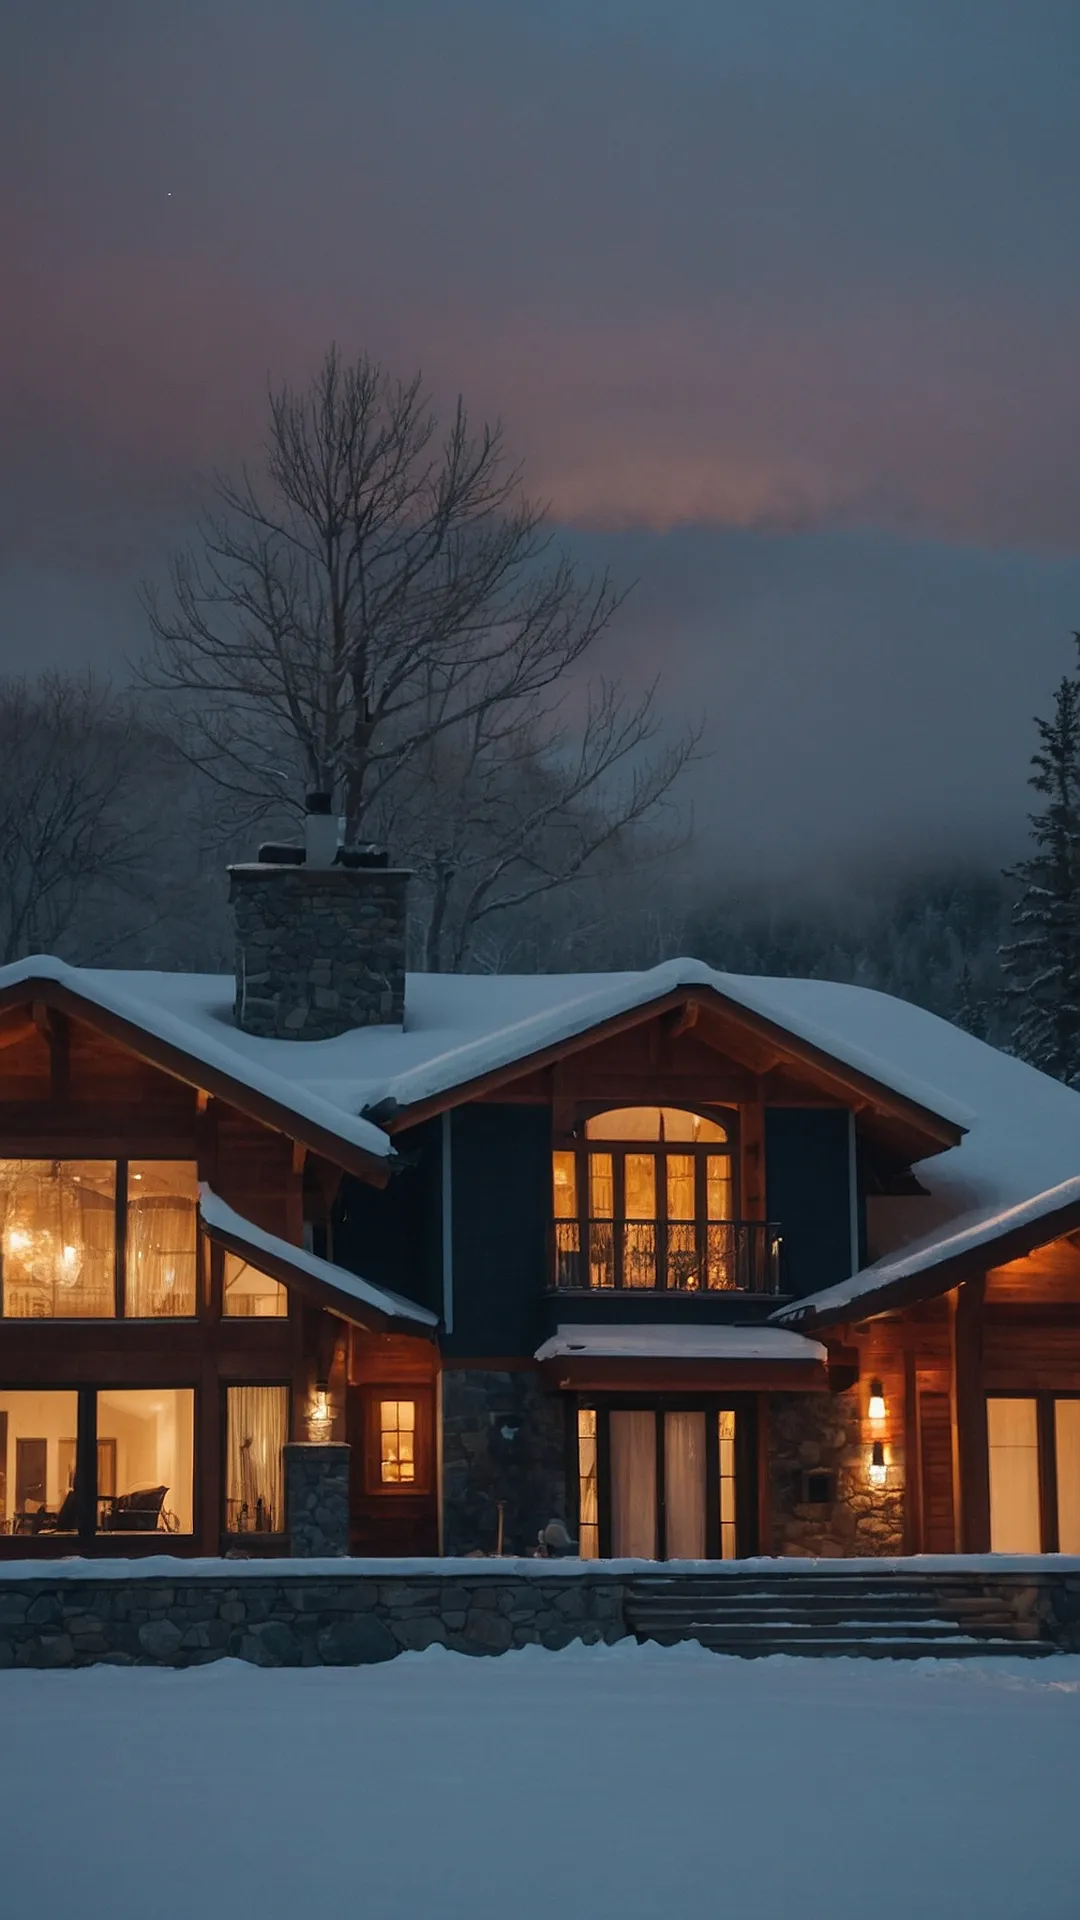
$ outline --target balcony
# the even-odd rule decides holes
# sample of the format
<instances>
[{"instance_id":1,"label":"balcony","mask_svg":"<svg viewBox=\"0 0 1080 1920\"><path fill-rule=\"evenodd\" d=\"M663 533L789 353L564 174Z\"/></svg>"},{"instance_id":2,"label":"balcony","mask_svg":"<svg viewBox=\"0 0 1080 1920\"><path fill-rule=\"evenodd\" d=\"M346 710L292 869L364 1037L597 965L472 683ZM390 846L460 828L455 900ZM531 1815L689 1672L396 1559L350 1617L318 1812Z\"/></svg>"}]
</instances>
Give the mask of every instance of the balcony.
<instances>
[{"instance_id":1,"label":"balcony","mask_svg":"<svg viewBox=\"0 0 1080 1920\"><path fill-rule=\"evenodd\" d=\"M590 1219L584 1221L560 1219L553 1222L553 1291L578 1294L627 1292L686 1296L773 1295L780 1293L781 1232L777 1224L759 1221L655 1222Z\"/></svg>"}]
</instances>

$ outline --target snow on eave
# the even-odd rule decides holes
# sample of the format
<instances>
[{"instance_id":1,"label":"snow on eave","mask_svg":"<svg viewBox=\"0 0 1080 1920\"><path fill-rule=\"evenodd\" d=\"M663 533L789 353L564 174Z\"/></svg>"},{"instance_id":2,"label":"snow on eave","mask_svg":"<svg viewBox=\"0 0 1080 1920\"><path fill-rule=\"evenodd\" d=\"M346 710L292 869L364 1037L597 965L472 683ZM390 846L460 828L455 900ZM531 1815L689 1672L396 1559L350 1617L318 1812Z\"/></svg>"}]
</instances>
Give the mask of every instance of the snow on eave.
<instances>
[{"instance_id":1,"label":"snow on eave","mask_svg":"<svg viewBox=\"0 0 1080 1920\"><path fill-rule=\"evenodd\" d=\"M586 1033L610 1019L640 1009L681 989L701 988L758 1017L874 1083L965 1133L976 1119L972 1109L811 1020L778 1007L767 993L749 985L746 978L718 972L702 962L682 957L633 975L618 974L613 981L500 1027L492 1033L449 1048L423 1064L387 1078L368 1098L371 1107L392 1099L403 1109L412 1108Z\"/></svg>"},{"instance_id":2,"label":"snow on eave","mask_svg":"<svg viewBox=\"0 0 1080 1920\"><path fill-rule=\"evenodd\" d=\"M948 1285L952 1267L970 1255L1015 1235L1028 1240L1025 1229L1031 1229L1028 1252L1071 1229L1067 1223L1075 1212L1074 1225L1080 1225L1080 1177L1074 1177L1011 1207L985 1214L960 1230L887 1257L843 1281L780 1310L771 1317L776 1325L795 1327L808 1318L815 1325L851 1316L851 1308L866 1309L880 1296L922 1275L937 1274L942 1290ZM1005 1259L1021 1257L1017 1251L1008 1250ZM881 1311L890 1303L882 1300Z\"/></svg>"},{"instance_id":3,"label":"snow on eave","mask_svg":"<svg viewBox=\"0 0 1080 1920\"><path fill-rule=\"evenodd\" d=\"M246 1088L326 1133L341 1139L374 1158L389 1159L395 1155L389 1136L371 1121L351 1114L227 1046L219 1045L190 1023L164 1010L149 1009L148 1002L131 1000L122 990L110 991L97 971L90 977L85 970L68 964L51 955L35 955L0 969L0 994L25 985L31 991L35 982L59 985L89 1006L96 1006L187 1056L195 1064L201 1064L227 1079L238 1089Z\"/></svg>"},{"instance_id":4,"label":"snow on eave","mask_svg":"<svg viewBox=\"0 0 1080 1920\"><path fill-rule=\"evenodd\" d=\"M211 1190L207 1183L199 1183L199 1213L202 1223L212 1234L216 1232L242 1243L254 1253L260 1253L307 1275L318 1283L378 1312L385 1317L405 1320L430 1328L438 1327L438 1317L427 1309L389 1290L377 1287L352 1273L264 1230L238 1213Z\"/></svg>"},{"instance_id":5,"label":"snow on eave","mask_svg":"<svg viewBox=\"0 0 1080 1920\"><path fill-rule=\"evenodd\" d=\"M672 1359L796 1363L823 1363L827 1358L826 1348L815 1340L775 1325L753 1326L702 1324L676 1326L647 1323L576 1323L559 1325L556 1332L535 1353L536 1362L574 1358Z\"/></svg>"}]
</instances>

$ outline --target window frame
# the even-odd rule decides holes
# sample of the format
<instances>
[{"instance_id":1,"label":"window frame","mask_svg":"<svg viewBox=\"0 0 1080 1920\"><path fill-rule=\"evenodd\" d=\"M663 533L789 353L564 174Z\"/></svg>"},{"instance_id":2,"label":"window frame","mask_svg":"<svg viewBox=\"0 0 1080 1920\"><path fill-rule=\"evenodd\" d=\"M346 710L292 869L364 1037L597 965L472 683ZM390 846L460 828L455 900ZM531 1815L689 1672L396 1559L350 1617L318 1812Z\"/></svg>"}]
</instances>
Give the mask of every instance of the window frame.
<instances>
[{"instance_id":1,"label":"window frame","mask_svg":"<svg viewBox=\"0 0 1080 1920\"><path fill-rule=\"evenodd\" d=\"M194 1168L198 1179L198 1160L193 1154L190 1159L174 1151L158 1152L140 1150L122 1155L95 1153L91 1151L60 1155L37 1152L21 1155L3 1155L3 1159L65 1163L91 1161L110 1166L114 1169L114 1243L113 1312L110 1316L92 1317L76 1315L41 1318L5 1315L2 1255L0 1255L0 1323L22 1327L30 1326L99 1328L125 1321L138 1326L189 1325L208 1316L207 1258L203 1247L210 1239L199 1227L197 1203L195 1209L195 1310L189 1314L161 1316L136 1315L127 1313L127 1251L129 1196L129 1170L131 1163L181 1162Z\"/></svg>"},{"instance_id":2,"label":"window frame","mask_svg":"<svg viewBox=\"0 0 1080 1920\"><path fill-rule=\"evenodd\" d=\"M289 1538L288 1491L283 1461L283 1528L278 1531L262 1533L233 1532L228 1527L228 1394L231 1388L276 1388L287 1393L286 1447L294 1441L296 1426L296 1398L293 1380L279 1375L273 1378L223 1377L219 1382L219 1413L218 1440L220 1461L218 1535L231 1546L243 1543L249 1552L262 1553L266 1548L266 1543L282 1543Z\"/></svg>"},{"instance_id":3,"label":"window frame","mask_svg":"<svg viewBox=\"0 0 1080 1920\"><path fill-rule=\"evenodd\" d=\"M735 1485L736 1515L735 1558L750 1558L759 1551L759 1448L757 1394L734 1392L709 1395L686 1393L585 1393L568 1397L568 1450L571 1463L569 1501L574 1537L578 1536L580 1487L578 1436L578 1412L591 1409L596 1415L598 1559L612 1558L612 1519L610 1414L625 1411L649 1411L655 1415L658 1565L666 1558L665 1449L663 1416L668 1412L702 1412L706 1419L706 1559L720 1559L719 1413L729 1411L735 1413Z\"/></svg>"},{"instance_id":4,"label":"window frame","mask_svg":"<svg viewBox=\"0 0 1080 1920\"><path fill-rule=\"evenodd\" d=\"M984 1400L1022 1400L1035 1402L1036 1424L1040 1549L1041 1555L1059 1552L1058 1470L1055 1402L1080 1400L1080 1389L1071 1390L1007 1388L995 1388L984 1392ZM987 1423L987 1510L989 1514L989 1447L988 1416L984 1416Z\"/></svg>"},{"instance_id":5,"label":"window frame","mask_svg":"<svg viewBox=\"0 0 1080 1920\"><path fill-rule=\"evenodd\" d=\"M677 1106L678 1111L695 1114L725 1128L727 1141L660 1141L588 1139L586 1131L587 1122L598 1115L643 1105L672 1106L675 1102L624 1102L614 1106L610 1100L581 1104L570 1131L553 1131L551 1145L551 1245L549 1263L549 1288L561 1294L661 1293L678 1296L703 1297L723 1289L671 1287L668 1283L668 1195L667 1162L670 1156L693 1158L695 1207L693 1221L696 1248L701 1248L703 1261L708 1258L707 1160L713 1156L727 1157L732 1207L726 1223L736 1224L741 1221L739 1109L713 1105ZM594 1153L607 1153L612 1159L612 1286L568 1288L557 1286L557 1226L576 1224L582 1272L589 1272L590 1224L593 1218L589 1206L589 1156ZM625 1208L625 1164L627 1155L652 1155L656 1161L654 1218L655 1248L654 1283L650 1289L625 1285L625 1228L629 1223ZM576 1213L560 1220L555 1216L553 1186L554 1154L560 1152L574 1153Z\"/></svg>"},{"instance_id":6,"label":"window frame","mask_svg":"<svg viewBox=\"0 0 1080 1920\"><path fill-rule=\"evenodd\" d=\"M434 1489L434 1391L430 1383L388 1382L380 1384L365 1383L362 1388L363 1486L365 1497L405 1499L429 1499ZM412 1483L383 1482L381 1478L381 1424L379 1408L382 1400L412 1401L416 1409L414 1449L416 1476Z\"/></svg>"},{"instance_id":7,"label":"window frame","mask_svg":"<svg viewBox=\"0 0 1080 1920\"><path fill-rule=\"evenodd\" d=\"M73 1384L70 1380L18 1381L0 1380L0 1393L76 1394L75 1475L77 1527L63 1534L2 1535L6 1558L8 1543L15 1543L18 1557L51 1557L71 1551L71 1543L77 1539L80 1551L91 1556L117 1555L116 1540L123 1538L121 1557L125 1559L144 1552L162 1552L162 1539L192 1547L200 1537L202 1514L202 1474L200 1470L200 1418L202 1389L198 1379L153 1380L138 1376L132 1379ZM100 1392L192 1392L192 1531L172 1534L162 1530L112 1535L97 1528L98 1460L97 1397Z\"/></svg>"}]
</instances>

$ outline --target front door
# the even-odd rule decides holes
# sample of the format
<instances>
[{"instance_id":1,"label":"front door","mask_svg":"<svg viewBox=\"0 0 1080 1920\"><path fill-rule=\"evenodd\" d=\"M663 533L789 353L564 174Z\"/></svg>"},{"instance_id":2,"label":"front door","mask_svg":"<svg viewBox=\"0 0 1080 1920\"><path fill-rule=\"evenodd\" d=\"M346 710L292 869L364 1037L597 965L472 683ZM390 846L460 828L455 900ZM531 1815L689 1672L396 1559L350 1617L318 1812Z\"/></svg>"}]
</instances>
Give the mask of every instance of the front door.
<instances>
[{"instance_id":1,"label":"front door","mask_svg":"<svg viewBox=\"0 0 1080 1920\"><path fill-rule=\"evenodd\" d=\"M756 1479L753 1443L754 1423L746 1411L709 1405L608 1405L578 1410L579 1528L582 1555L653 1559L732 1558L755 1550Z\"/></svg>"}]
</instances>

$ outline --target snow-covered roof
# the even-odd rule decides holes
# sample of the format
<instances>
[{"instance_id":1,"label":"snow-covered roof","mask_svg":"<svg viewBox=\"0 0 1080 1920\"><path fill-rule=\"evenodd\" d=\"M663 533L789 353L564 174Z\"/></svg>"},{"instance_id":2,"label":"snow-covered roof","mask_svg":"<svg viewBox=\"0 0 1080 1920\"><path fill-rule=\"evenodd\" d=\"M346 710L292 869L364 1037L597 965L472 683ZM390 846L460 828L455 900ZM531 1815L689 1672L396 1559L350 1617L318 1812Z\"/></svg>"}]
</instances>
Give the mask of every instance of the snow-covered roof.
<instances>
[{"instance_id":1,"label":"snow-covered roof","mask_svg":"<svg viewBox=\"0 0 1080 1920\"><path fill-rule=\"evenodd\" d=\"M201 1222L212 1235L219 1234L229 1241L242 1244L253 1265L261 1257L277 1266L283 1266L354 1302L359 1307L373 1309L380 1319L405 1321L428 1328L437 1327L437 1315L388 1289L376 1287L355 1274L261 1228L237 1212L212 1191L206 1183L200 1183L198 1206Z\"/></svg>"},{"instance_id":2,"label":"snow-covered roof","mask_svg":"<svg viewBox=\"0 0 1080 1920\"><path fill-rule=\"evenodd\" d=\"M956 1127L967 1127L972 1115L933 1074L916 1070L899 1047L893 1046L885 1011L900 1004L880 995L880 1036L872 1023L851 1021L852 1006L839 999L820 1009L813 992L800 998L791 988L822 988L821 982L793 982L721 973L693 959L674 960L640 972L532 975L409 975L406 987L406 1025L357 1028L329 1040L281 1040L246 1034L233 1021L233 976L82 968L39 954L0 969L0 993L35 979L51 980L154 1035L377 1155L393 1151L387 1134L358 1116L388 1100L406 1109L585 1032L612 1018L684 988L709 988ZM859 997L860 988L831 988L833 995Z\"/></svg>"},{"instance_id":3,"label":"snow-covered roof","mask_svg":"<svg viewBox=\"0 0 1080 1920\"><path fill-rule=\"evenodd\" d=\"M960 1144L920 1163L917 1172L930 1197L890 1202L894 1217L875 1264L841 1286L851 1302L880 1290L886 1263L938 1263L944 1244L968 1233L995 1239L1002 1217L1080 1176L1080 1095L913 1004L865 988L832 982L733 975L685 958L637 972L533 975L409 975L405 1025L359 1028L327 1041L268 1040L242 1032L234 1023L232 976L77 968L49 956L34 956L0 970L0 994L35 980L52 980L351 1144L385 1160L394 1150L388 1133L360 1116L388 1100L406 1111L682 989L709 989L966 1133ZM786 1310L792 1319L825 1297Z\"/></svg>"},{"instance_id":4,"label":"snow-covered roof","mask_svg":"<svg viewBox=\"0 0 1080 1920\"><path fill-rule=\"evenodd\" d=\"M601 1358L790 1362L823 1363L828 1355L823 1344L776 1326L624 1324L605 1325L589 1323L562 1325L534 1354L538 1362L561 1358Z\"/></svg>"}]
</instances>

